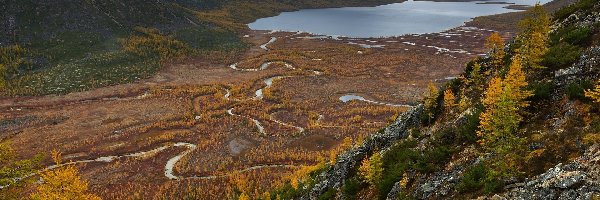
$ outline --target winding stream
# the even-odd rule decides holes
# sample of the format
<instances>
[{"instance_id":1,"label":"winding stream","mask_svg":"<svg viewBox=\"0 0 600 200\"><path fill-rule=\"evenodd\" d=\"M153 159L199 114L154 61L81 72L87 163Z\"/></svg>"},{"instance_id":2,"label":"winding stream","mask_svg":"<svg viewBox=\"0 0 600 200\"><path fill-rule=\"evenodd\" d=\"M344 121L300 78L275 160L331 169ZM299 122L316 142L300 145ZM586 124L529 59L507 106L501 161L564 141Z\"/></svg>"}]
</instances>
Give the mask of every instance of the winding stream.
<instances>
[{"instance_id":1,"label":"winding stream","mask_svg":"<svg viewBox=\"0 0 600 200\"><path fill-rule=\"evenodd\" d=\"M298 130L298 133L302 133L306 130L304 128L290 124L280 121L276 119L271 115L270 116L270 120L276 123L281 125L290 127L294 128Z\"/></svg>"},{"instance_id":2,"label":"winding stream","mask_svg":"<svg viewBox=\"0 0 600 200\"><path fill-rule=\"evenodd\" d=\"M272 37L268 42L260 46L260 48L266 51L270 50L269 49L267 46L270 44L271 44L277 40L277 38L276 37Z\"/></svg>"},{"instance_id":3,"label":"winding stream","mask_svg":"<svg viewBox=\"0 0 600 200\"><path fill-rule=\"evenodd\" d=\"M171 180L194 179L216 179L231 176L237 173L242 173L254 170L269 168L276 168L280 167L291 168L301 167L297 165L278 164L266 165L258 165L235 171L231 173L223 175L197 176L185 177L174 175L174 168L177 162L197 148L197 146L193 144L184 142L177 142L179 143L165 145L151 150L127 154L123 155L105 156L94 159L87 160L73 161L57 165L52 165L36 172L13 180L16 182L34 176L49 170L52 170L61 166L96 162L109 163L124 158L139 158L154 155L167 149L173 147L185 147L188 149L169 159L165 165L164 175ZM0 189L8 188L11 184L0 186Z\"/></svg>"},{"instance_id":4,"label":"winding stream","mask_svg":"<svg viewBox=\"0 0 600 200\"><path fill-rule=\"evenodd\" d=\"M256 126L260 134L267 135L264 128L259 121L253 118L246 116L244 116L233 113L233 109L235 108L229 108L231 109L227 110L227 113L232 116L236 116L250 119Z\"/></svg>"},{"instance_id":5,"label":"winding stream","mask_svg":"<svg viewBox=\"0 0 600 200\"><path fill-rule=\"evenodd\" d=\"M239 68L237 67L239 63L236 63L229 65L229 68L231 68L238 71L255 72L264 70L268 69L269 66L275 63L283 63L284 67L290 69L294 70L297 69L290 64L286 62L280 61L274 61L272 62L266 62L262 64L261 65L259 68L250 68L252 69Z\"/></svg>"},{"instance_id":6,"label":"winding stream","mask_svg":"<svg viewBox=\"0 0 600 200\"><path fill-rule=\"evenodd\" d=\"M263 99L264 95L263 96L263 91L271 87L272 87L274 79L275 80L277 80L289 77L292 77L290 76L274 76L276 77L271 77L266 79L263 81L266 85L266 86L262 88L255 91L255 95L254 99L256 100L260 100Z\"/></svg>"},{"instance_id":7,"label":"winding stream","mask_svg":"<svg viewBox=\"0 0 600 200\"><path fill-rule=\"evenodd\" d=\"M364 97L356 95L351 94L347 94L340 97L339 96L339 100L345 103L355 100L360 101L376 104L388 106L399 107L405 107L412 108L413 106L405 104L397 104L381 102L376 101L372 100L365 99Z\"/></svg>"}]
</instances>

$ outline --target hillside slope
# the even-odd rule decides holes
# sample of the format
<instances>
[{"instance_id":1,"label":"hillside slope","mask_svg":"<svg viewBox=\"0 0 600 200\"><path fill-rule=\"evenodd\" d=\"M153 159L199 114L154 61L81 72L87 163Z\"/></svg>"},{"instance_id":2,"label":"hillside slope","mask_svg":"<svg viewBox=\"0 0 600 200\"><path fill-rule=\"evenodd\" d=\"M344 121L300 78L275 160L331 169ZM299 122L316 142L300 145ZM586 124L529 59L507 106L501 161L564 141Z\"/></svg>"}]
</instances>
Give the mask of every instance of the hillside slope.
<instances>
[{"instance_id":1,"label":"hillside slope","mask_svg":"<svg viewBox=\"0 0 600 200\"><path fill-rule=\"evenodd\" d=\"M501 41L490 36L488 47L492 49L486 57L477 58L468 64L462 76L438 89L432 87L421 105L399 117L395 123L338 156L335 163L323 166L311 176L297 180L302 184L298 187L284 187L276 193L283 196L291 195L301 199L468 199L473 198L490 199L594 199L600 196L599 168L600 100L598 96L600 72L600 12L600 2L593 0L581 0L554 13L550 26L544 28L545 14L539 9L530 10L525 21L520 22L521 33L502 48L498 48ZM532 51L535 47L542 51Z\"/></svg>"},{"instance_id":2,"label":"hillside slope","mask_svg":"<svg viewBox=\"0 0 600 200\"><path fill-rule=\"evenodd\" d=\"M351 6L363 5L368 6L400 1L396 0L344 1L336 0L324 1L306 0L300 1L280 0L274 1L258 0L250 1L228 0L224 1L206 0L117 1L111 0L88 0L84 1L62 0L51 1L15 0L6 0L0 6L0 58L0 63L10 67L0 68L1 77L0 96L18 96L29 95L62 94L94 88L131 82L152 76L165 63L188 56L202 59L210 62L230 63L233 57L249 46L240 39L241 32L247 29L246 23L251 22L261 17L276 15L280 12L305 8ZM178 45L169 46L169 41Z\"/></svg>"}]
</instances>

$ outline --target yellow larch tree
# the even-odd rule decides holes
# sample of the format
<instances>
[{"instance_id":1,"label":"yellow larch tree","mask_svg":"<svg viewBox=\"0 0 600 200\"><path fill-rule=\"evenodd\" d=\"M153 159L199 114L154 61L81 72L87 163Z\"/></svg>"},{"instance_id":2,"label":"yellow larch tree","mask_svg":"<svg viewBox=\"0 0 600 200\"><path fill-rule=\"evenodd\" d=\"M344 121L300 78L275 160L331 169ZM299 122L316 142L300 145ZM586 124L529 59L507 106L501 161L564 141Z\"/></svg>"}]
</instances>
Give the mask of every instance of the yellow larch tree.
<instances>
[{"instance_id":1,"label":"yellow larch tree","mask_svg":"<svg viewBox=\"0 0 600 200\"><path fill-rule=\"evenodd\" d=\"M491 66L497 69L503 67L504 65L504 57L506 56L506 52L504 50L504 41L500 34L496 32L494 32L486 39L485 43L485 47L490 50L491 56L491 60L490 62Z\"/></svg>"},{"instance_id":2,"label":"yellow larch tree","mask_svg":"<svg viewBox=\"0 0 600 200\"><path fill-rule=\"evenodd\" d=\"M366 158L361 162L361 166L359 168L359 174L365 182L369 184L372 188L377 188L377 186L382 177L383 171L383 166L382 157L380 153L374 153L370 158Z\"/></svg>"},{"instance_id":3,"label":"yellow larch tree","mask_svg":"<svg viewBox=\"0 0 600 200\"><path fill-rule=\"evenodd\" d=\"M525 100L529 97L532 96L532 92L525 89L528 85L526 79L526 75L521 64L521 60L517 58L513 60L511 64L508 72L504 81L505 87L511 87L514 91L509 95L512 95L512 99L518 103L519 108L523 108L528 106L530 104Z\"/></svg>"},{"instance_id":4,"label":"yellow larch tree","mask_svg":"<svg viewBox=\"0 0 600 200\"><path fill-rule=\"evenodd\" d=\"M53 170L49 169L40 175L45 182L37 187L37 192L31 195L31 199L38 200L101 200L98 196L88 193L88 182L80 178L78 169L73 165L61 166L61 154L56 151L52 151L52 158L59 167Z\"/></svg>"},{"instance_id":5,"label":"yellow larch tree","mask_svg":"<svg viewBox=\"0 0 600 200\"><path fill-rule=\"evenodd\" d=\"M485 108L485 112L481 113L480 118L480 123L479 130L477 134L480 138L480 144L484 144L487 142L484 136L494 131L494 123L492 118L495 114L497 105L497 103L500 99L502 92L502 81L500 77L493 77L490 81L488 88L486 89L484 99L483 97L482 102Z\"/></svg>"},{"instance_id":6,"label":"yellow larch tree","mask_svg":"<svg viewBox=\"0 0 600 200\"><path fill-rule=\"evenodd\" d=\"M498 77L492 79L482 102L485 108L484 112L480 116L480 129L477 134L480 138L480 143L488 153L492 153L495 155L490 159L494 170L505 176L513 176L519 174L519 164L522 160L525 140L518 134L519 124L523 120L522 109L528 106L527 98L533 94L530 91L526 90L527 82L519 60L517 59L512 62L505 79L503 80Z\"/></svg>"},{"instance_id":7,"label":"yellow larch tree","mask_svg":"<svg viewBox=\"0 0 600 200\"><path fill-rule=\"evenodd\" d=\"M449 88L444 91L444 106L445 110L449 113L453 113L454 108L457 106L456 102L456 98L453 92L450 88Z\"/></svg>"},{"instance_id":8,"label":"yellow larch tree","mask_svg":"<svg viewBox=\"0 0 600 200\"><path fill-rule=\"evenodd\" d=\"M542 6L537 4L527 12L528 17L519 22L520 31L519 38L521 45L517 50L521 57L524 65L529 68L544 68L539 65L544 55L548 50L548 37L550 29L550 18L548 14Z\"/></svg>"}]
</instances>

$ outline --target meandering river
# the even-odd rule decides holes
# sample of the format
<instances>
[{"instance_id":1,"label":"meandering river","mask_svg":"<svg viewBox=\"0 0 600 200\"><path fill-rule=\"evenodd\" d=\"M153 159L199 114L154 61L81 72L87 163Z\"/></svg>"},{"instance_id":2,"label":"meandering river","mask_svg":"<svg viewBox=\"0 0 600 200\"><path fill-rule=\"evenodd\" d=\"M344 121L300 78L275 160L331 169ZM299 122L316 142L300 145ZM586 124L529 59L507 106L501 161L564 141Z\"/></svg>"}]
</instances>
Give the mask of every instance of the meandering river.
<instances>
[{"instance_id":1,"label":"meandering river","mask_svg":"<svg viewBox=\"0 0 600 200\"><path fill-rule=\"evenodd\" d=\"M452 2L415 1L411 0L401 3L397 3L373 7L353 7L318 9L308 9L291 12L284 12L277 16L260 19L248 25L253 30L275 30L296 32L297 31L334 36L344 36L361 38L378 37L398 36L402 35L439 32L462 25L474 17L518 11L504 7L511 5L534 5L538 0L511 0L488 1ZM539 3L546 3L551 0L539 0Z\"/></svg>"}]
</instances>

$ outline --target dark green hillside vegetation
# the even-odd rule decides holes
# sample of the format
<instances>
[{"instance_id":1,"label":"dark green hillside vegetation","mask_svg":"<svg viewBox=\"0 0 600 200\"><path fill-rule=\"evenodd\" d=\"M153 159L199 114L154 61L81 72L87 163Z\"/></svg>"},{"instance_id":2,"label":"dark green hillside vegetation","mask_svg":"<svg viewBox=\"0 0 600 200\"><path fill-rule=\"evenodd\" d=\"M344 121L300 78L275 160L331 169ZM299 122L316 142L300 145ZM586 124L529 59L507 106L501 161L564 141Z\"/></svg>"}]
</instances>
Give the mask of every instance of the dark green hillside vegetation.
<instances>
[{"instance_id":1,"label":"dark green hillside vegetation","mask_svg":"<svg viewBox=\"0 0 600 200\"><path fill-rule=\"evenodd\" d=\"M45 0L41 1L25 0L6 0L0 6L0 45L2 58L19 56L29 66L6 70L0 68L3 76L0 91L1 95L28 95L61 94L93 88L130 82L146 78L154 74L164 62L187 56L203 57L214 62L227 63L231 57L244 50L247 46L239 37L239 33L247 29L245 23L251 22L260 17L276 15L278 12L302 8L346 6L351 5L377 5L396 1L388 0L358 1L317 1L313 0L295 1L284 0L270 1L259 0L253 1L226 0L222 1L210 0L125 1L105 0L74 1L70 0ZM146 32L139 30L152 30L154 35L147 38L156 39L158 34L180 45L161 46L159 41L151 42L141 45L125 47L123 42L133 38L149 36ZM28 53L26 55L13 55L10 49L16 45ZM155 51L147 50L160 48L162 52L178 52L160 55ZM132 51L131 47L142 47L145 49ZM2 65L14 65L3 61ZM147 45L159 45L154 48ZM178 49L185 46L184 50Z\"/></svg>"},{"instance_id":2,"label":"dark green hillside vegetation","mask_svg":"<svg viewBox=\"0 0 600 200\"><path fill-rule=\"evenodd\" d=\"M134 53L126 48L121 41L143 33L139 27L151 27L157 35L182 40L181 44L194 43L188 50L179 50L180 46L162 46L158 48L171 48L167 51L182 51L186 55L193 55L213 51L235 52L245 48L245 44L233 33L199 21L192 12L182 8L182 5L191 5L193 1L180 5L174 2L120 1L11 1L0 6L2 13L0 23L2 36L0 42L3 49L17 44L30 54L21 58L28 63L28 67L6 72L4 78L5 86L2 90L5 95L34 95L54 93L65 93L84 90L92 88L129 82L149 77L160 68L160 61L170 60L173 54L159 55L155 52L143 54ZM4 49L2 57L7 57L10 51ZM161 42L151 42L146 45L155 45ZM190 37L190 33L203 35ZM177 53L177 58L184 55Z\"/></svg>"},{"instance_id":3,"label":"dark green hillside vegetation","mask_svg":"<svg viewBox=\"0 0 600 200\"><path fill-rule=\"evenodd\" d=\"M600 67L595 60L600 56L598 41L600 30L599 23L584 21L598 15L594 13L600 6L598 1L583 0L559 11L552 18L538 6L527 12L528 17L520 23L521 32L513 41L506 43L497 35L490 36L485 45L491 50L488 56L478 58L469 63L461 77L444 85L440 88L431 87L425 97L419 124L410 126L406 138L393 143L389 148L382 150L369 150L370 154L382 154L382 169L369 169L384 171L379 181L368 181L359 173L350 173L342 171L331 171L333 175L346 173L344 184L334 196L352 199L378 198L407 199L467 199L485 195L500 194L516 187L525 187L522 181L530 180L560 163L569 163L600 142ZM565 16L578 15L580 20L565 21ZM355 164L353 170L364 168L359 162ZM550 26L559 27L551 30Z\"/></svg>"}]
</instances>

